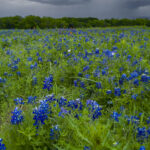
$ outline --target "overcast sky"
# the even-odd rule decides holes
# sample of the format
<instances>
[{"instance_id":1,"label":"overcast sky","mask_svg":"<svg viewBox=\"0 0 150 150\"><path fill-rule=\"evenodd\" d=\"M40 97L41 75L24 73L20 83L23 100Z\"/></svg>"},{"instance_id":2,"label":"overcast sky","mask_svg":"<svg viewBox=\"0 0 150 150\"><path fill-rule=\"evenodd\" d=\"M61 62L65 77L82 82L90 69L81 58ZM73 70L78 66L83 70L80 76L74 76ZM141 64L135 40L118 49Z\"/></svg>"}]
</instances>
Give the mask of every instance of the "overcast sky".
<instances>
[{"instance_id":1,"label":"overcast sky","mask_svg":"<svg viewBox=\"0 0 150 150\"><path fill-rule=\"evenodd\" d=\"M62 17L96 17L101 19L106 18L125 18L146 17L150 17L150 0L0 0L0 17L9 16L13 16L17 15L24 16L31 15L44 16L57 17L55 18Z\"/></svg>"}]
</instances>

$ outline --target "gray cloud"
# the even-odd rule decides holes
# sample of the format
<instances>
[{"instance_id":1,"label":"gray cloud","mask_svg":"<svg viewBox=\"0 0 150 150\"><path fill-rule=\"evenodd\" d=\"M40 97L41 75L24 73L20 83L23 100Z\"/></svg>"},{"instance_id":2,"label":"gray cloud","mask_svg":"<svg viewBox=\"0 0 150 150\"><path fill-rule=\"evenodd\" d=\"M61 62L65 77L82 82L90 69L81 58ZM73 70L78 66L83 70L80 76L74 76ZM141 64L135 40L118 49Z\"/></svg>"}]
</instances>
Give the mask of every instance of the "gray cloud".
<instances>
[{"instance_id":1,"label":"gray cloud","mask_svg":"<svg viewBox=\"0 0 150 150\"><path fill-rule=\"evenodd\" d=\"M30 15L47 16L59 18L62 17L96 17L101 19L108 18L131 18L146 17L150 17L150 0L0 0L0 17L17 15L24 16Z\"/></svg>"},{"instance_id":2,"label":"gray cloud","mask_svg":"<svg viewBox=\"0 0 150 150\"><path fill-rule=\"evenodd\" d=\"M80 4L84 4L93 0L28 0L30 1L42 3L45 3L55 5L69 5Z\"/></svg>"},{"instance_id":3,"label":"gray cloud","mask_svg":"<svg viewBox=\"0 0 150 150\"><path fill-rule=\"evenodd\" d=\"M125 7L131 9L137 9L137 8L146 6L150 5L150 0L123 0L122 3L122 7Z\"/></svg>"}]
</instances>

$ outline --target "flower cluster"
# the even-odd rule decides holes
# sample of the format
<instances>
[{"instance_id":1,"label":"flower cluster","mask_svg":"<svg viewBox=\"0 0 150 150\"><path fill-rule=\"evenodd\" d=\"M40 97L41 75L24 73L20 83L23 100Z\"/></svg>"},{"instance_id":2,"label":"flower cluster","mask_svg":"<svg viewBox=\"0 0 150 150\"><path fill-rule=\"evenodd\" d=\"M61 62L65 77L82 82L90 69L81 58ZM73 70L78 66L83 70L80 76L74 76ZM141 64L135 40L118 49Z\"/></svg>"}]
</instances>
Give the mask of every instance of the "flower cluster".
<instances>
[{"instance_id":1,"label":"flower cluster","mask_svg":"<svg viewBox=\"0 0 150 150\"><path fill-rule=\"evenodd\" d=\"M87 100L86 105L87 103L87 107L91 113L90 114L90 115L92 118L94 120L98 118L100 118L98 117L102 115L101 111L102 109L96 101L91 100Z\"/></svg>"},{"instance_id":2,"label":"flower cluster","mask_svg":"<svg viewBox=\"0 0 150 150\"><path fill-rule=\"evenodd\" d=\"M53 140L58 140L58 139L60 135L60 127L59 129L58 125L55 125L54 127L50 129L50 139Z\"/></svg>"},{"instance_id":3,"label":"flower cluster","mask_svg":"<svg viewBox=\"0 0 150 150\"><path fill-rule=\"evenodd\" d=\"M28 103L30 104L34 104L37 97L36 96L32 97L34 96L29 96L28 99Z\"/></svg>"},{"instance_id":4,"label":"flower cluster","mask_svg":"<svg viewBox=\"0 0 150 150\"><path fill-rule=\"evenodd\" d=\"M2 143L3 140L0 138L0 150L6 150L5 144Z\"/></svg>"},{"instance_id":5,"label":"flower cluster","mask_svg":"<svg viewBox=\"0 0 150 150\"><path fill-rule=\"evenodd\" d=\"M136 131L137 132L136 137L138 142L143 143L144 143L146 139L147 141L150 135L150 129L147 130L145 127L140 128L139 126Z\"/></svg>"},{"instance_id":6,"label":"flower cluster","mask_svg":"<svg viewBox=\"0 0 150 150\"><path fill-rule=\"evenodd\" d=\"M113 112L113 115L112 113L111 118L115 120L117 122L119 122L119 117L122 115L117 113L118 112Z\"/></svg>"},{"instance_id":7,"label":"flower cluster","mask_svg":"<svg viewBox=\"0 0 150 150\"><path fill-rule=\"evenodd\" d=\"M38 126L36 127L38 128L40 124L45 124L45 122L44 121L48 119L48 114L50 114L50 107L46 100L42 100L41 102L40 100L40 104L39 107L34 109L33 114L34 114L34 118L33 118L35 121L34 126Z\"/></svg>"},{"instance_id":8,"label":"flower cluster","mask_svg":"<svg viewBox=\"0 0 150 150\"><path fill-rule=\"evenodd\" d=\"M24 98L18 98L14 99L14 101L16 105L20 104L24 104L23 99Z\"/></svg>"},{"instance_id":9,"label":"flower cluster","mask_svg":"<svg viewBox=\"0 0 150 150\"><path fill-rule=\"evenodd\" d=\"M11 119L11 123L14 125L17 125L21 123L23 120L23 116L21 115L22 111L21 109L20 111L18 107L15 107L14 111L10 113L12 113Z\"/></svg>"},{"instance_id":10,"label":"flower cluster","mask_svg":"<svg viewBox=\"0 0 150 150\"><path fill-rule=\"evenodd\" d=\"M47 89L49 92L50 90L53 86L52 84L53 80L53 76L51 74L50 76L45 78L43 86L43 89Z\"/></svg>"}]
</instances>

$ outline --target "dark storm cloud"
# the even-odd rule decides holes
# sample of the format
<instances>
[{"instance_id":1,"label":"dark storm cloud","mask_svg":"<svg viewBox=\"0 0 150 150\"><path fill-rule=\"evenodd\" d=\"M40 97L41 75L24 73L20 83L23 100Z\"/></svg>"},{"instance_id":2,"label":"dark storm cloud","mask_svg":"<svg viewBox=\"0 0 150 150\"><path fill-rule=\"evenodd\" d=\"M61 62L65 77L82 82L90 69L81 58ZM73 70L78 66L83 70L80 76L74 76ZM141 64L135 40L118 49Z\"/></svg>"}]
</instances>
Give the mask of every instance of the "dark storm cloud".
<instances>
[{"instance_id":1,"label":"dark storm cloud","mask_svg":"<svg viewBox=\"0 0 150 150\"><path fill-rule=\"evenodd\" d=\"M150 17L150 0L0 0L0 17L17 15L24 16L30 15L47 16L59 18L62 17L96 17L101 19L108 18L129 18L146 17Z\"/></svg>"},{"instance_id":2,"label":"dark storm cloud","mask_svg":"<svg viewBox=\"0 0 150 150\"><path fill-rule=\"evenodd\" d=\"M140 7L147 6L149 6L150 4L150 0L123 0L122 2L122 6L123 6L130 9L136 9Z\"/></svg>"},{"instance_id":3,"label":"dark storm cloud","mask_svg":"<svg viewBox=\"0 0 150 150\"><path fill-rule=\"evenodd\" d=\"M84 4L93 0L29 0L34 2L45 3L55 5L69 5L80 4Z\"/></svg>"}]
</instances>

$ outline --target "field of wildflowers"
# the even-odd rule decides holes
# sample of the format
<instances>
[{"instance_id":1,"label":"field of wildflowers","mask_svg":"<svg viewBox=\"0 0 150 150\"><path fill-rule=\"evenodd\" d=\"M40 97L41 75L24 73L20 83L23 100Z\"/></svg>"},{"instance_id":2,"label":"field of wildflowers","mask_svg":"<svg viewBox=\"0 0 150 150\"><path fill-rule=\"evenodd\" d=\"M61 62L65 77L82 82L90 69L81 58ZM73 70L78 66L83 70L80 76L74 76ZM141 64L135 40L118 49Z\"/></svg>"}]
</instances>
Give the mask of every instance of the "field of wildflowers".
<instances>
[{"instance_id":1,"label":"field of wildflowers","mask_svg":"<svg viewBox=\"0 0 150 150\"><path fill-rule=\"evenodd\" d=\"M25 30L1 30L0 33L0 150L95 150L150 150L150 28L106 28L104 29L79 29Z\"/></svg>"}]
</instances>

